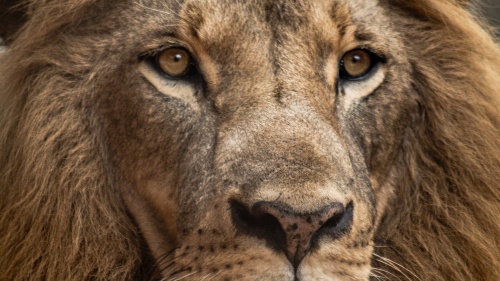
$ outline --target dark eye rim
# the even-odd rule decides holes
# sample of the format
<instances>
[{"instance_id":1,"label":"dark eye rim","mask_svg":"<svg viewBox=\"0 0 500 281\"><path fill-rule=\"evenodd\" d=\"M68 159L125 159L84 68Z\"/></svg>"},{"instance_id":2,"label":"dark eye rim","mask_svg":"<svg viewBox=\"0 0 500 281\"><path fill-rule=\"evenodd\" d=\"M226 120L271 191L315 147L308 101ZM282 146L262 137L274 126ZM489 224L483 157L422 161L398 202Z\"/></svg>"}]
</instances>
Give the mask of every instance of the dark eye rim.
<instances>
[{"instance_id":1,"label":"dark eye rim","mask_svg":"<svg viewBox=\"0 0 500 281\"><path fill-rule=\"evenodd\" d=\"M385 57L372 51L371 49L360 47L362 48L355 48L343 53L340 58L339 63L339 80L344 81L361 81L371 77L372 74L376 72L380 66L382 64L386 62ZM369 55L371 63L367 71L361 75L357 76L351 76L346 70L344 66L344 57L348 54L355 51L364 51Z\"/></svg>"}]
</instances>

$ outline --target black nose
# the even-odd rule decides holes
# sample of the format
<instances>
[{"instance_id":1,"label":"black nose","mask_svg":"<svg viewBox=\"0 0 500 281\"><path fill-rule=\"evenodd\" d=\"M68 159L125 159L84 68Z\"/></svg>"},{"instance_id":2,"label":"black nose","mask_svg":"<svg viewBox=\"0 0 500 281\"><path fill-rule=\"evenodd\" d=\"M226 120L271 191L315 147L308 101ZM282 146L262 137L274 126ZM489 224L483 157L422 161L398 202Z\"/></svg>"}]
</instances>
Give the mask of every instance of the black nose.
<instances>
[{"instance_id":1,"label":"black nose","mask_svg":"<svg viewBox=\"0 0 500 281\"><path fill-rule=\"evenodd\" d=\"M253 235L266 240L269 244L282 250L286 255L289 260L296 268L308 253L318 238L322 235L326 235L335 240L350 230L353 218L353 204L350 203L346 206L339 202L335 202L319 209L317 211L304 213L294 211L293 209L279 202L274 202L262 201L253 205L250 209L237 202L231 202L234 223L238 229L249 235Z\"/></svg>"}]
</instances>

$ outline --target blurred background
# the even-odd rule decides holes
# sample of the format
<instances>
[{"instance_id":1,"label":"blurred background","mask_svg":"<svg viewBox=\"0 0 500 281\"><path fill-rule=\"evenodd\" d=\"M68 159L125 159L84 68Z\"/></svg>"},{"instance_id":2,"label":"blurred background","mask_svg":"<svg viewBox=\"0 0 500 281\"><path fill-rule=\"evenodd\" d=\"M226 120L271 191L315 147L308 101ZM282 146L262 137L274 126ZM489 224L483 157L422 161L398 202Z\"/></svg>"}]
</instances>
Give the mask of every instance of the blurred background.
<instances>
[{"instance_id":1,"label":"blurred background","mask_svg":"<svg viewBox=\"0 0 500 281\"><path fill-rule=\"evenodd\" d=\"M480 11L484 17L486 17L490 24L496 28L496 34L498 39L500 35L500 0L473 0L480 9Z\"/></svg>"}]
</instances>

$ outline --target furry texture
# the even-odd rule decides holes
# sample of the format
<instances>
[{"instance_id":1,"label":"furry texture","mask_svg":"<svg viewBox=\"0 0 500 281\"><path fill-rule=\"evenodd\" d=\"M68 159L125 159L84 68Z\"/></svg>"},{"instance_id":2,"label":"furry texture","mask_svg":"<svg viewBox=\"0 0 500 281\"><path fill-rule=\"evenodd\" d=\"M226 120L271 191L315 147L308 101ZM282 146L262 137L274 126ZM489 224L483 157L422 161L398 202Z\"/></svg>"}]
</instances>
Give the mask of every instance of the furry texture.
<instances>
[{"instance_id":1,"label":"furry texture","mask_svg":"<svg viewBox=\"0 0 500 281\"><path fill-rule=\"evenodd\" d=\"M500 65L499 49L460 6L440 1L421 1L410 3L403 1L391 1L402 7L394 12L401 13L407 19L395 22L410 31L405 34L408 46L412 46L413 86L420 95L420 112L418 125L404 144L401 162L401 181L396 193L396 205L390 205L389 210L381 225L377 236L383 247L377 250L381 256L389 257L420 276L421 280L497 280L500 275L499 263L500 254L497 250L500 245L500 218L495 214L499 212L500 125L499 112L500 88L499 69L494 65ZM416 278L402 268L402 273L412 279Z\"/></svg>"},{"instance_id":2,"label":"furry texture","mask_svg":"<svg viewBox=\"0 0 500 281\"><path fill-rule=\"evenodd\" d=\"M110 66L112 60L98 60L112 55L105 45L97 52L88 46L101 43L96 37L79 35L78 26L88 27L111 7L119 8L121 4L105 4L90 0L67 1L41 0L24 2L28 20L11 45L6 57L0 60L0 233L0 280L105 280L148 279L151 273L149 253L144 244L142 235L124 204L108 145L108 139L93 99L110 78L100 74ZM500 172L500 71L500 49L473 17L458 4L451 1L431 0L410 1L386 0L379 3L389 14L404 41L410 64L413 90L418 94L418 112L414 112L413 126L407 129L395 164L394 195L375 233L375 246L373 259L374 273L395 280L500 280ZM107 23L103 29L119 32L119 24ZM86 28L84 32L100 34L97 30Z\"/></svg>"},{"instance_id":3,"label":"furry texture","mask_svg":"<svg viewBox=\"0 0 500 281\"><path fill-rule=\"evenodd\" d=\"M110 183L111 171L108 163L104 162L106 151L101 145L100 125L89 122L93 113L92 105L72 98L76 95L91 95L93 85L83 73L77 78L69 73L91 72L94 66L90 66L80 57L68 57L68 49L81 50L82 46L76 42L65 49L52 50L45 42L71 21L80 16L95 1L31 1L25 3L29 19L12 48L18 50L2 61L0 82L2 89L0 96L1 111L0 140L0 193L2 198L0 205L1 245L0 280L120 280L133 279L140 268L143 257L138 233L125 211L119 194ZM67 58L68 65L60 67L59 56Z\"/></svg>"}]
</instances>

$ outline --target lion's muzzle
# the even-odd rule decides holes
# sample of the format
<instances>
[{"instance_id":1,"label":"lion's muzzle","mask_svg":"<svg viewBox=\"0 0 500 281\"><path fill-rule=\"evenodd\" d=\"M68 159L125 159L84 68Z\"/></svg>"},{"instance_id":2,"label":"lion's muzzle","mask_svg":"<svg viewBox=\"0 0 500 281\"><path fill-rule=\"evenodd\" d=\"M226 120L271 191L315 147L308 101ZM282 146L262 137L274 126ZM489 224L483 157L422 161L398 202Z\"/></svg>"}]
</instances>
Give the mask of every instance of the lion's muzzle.
<instances>
[{"instance_id":1,"label":"lion's muzzle","mask_svg":"<svg viewBox=\"0 0 500 281\"><path fill-rule=\"evenodd\" d=\"M271 202L265 201L261 201L248 208L237 202L232 203L233 220L236 227L242 231L252 235L266 239L270 244L277 245L280 249L287 257L290 262L297 268L303 259L315 245L320 236L327 236L333 240L338 238L349 231L352 223L353 215L353 207L352 203L345 206L337 201L315 211L305 213L299 212L279 201Z\"/></svg>"}]
</instances>

